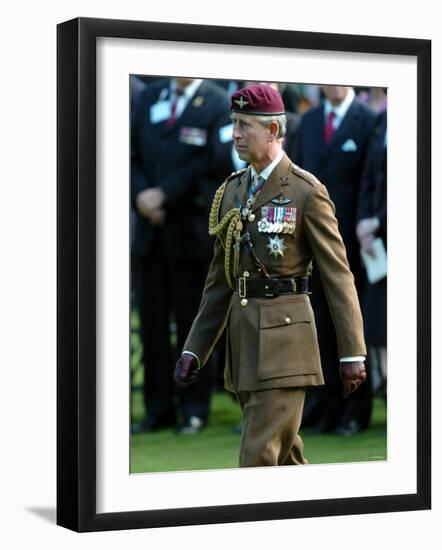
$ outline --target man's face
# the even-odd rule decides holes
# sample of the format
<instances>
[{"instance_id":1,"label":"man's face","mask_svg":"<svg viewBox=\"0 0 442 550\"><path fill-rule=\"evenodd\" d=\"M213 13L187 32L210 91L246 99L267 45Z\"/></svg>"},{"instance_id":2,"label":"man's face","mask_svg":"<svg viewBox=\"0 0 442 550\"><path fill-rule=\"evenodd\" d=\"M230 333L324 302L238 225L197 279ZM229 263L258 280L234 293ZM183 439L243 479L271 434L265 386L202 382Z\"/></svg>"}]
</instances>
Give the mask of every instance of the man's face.
<instances>
[{"instance_id":1,"label":"man's face","mask_svg":"<svg viewBox=\"0 0 442 550\"><path fill-rule=\"evenodd\" d=\"M234 144L240 159L250 163L258 163L267 157L269 145L270 130L262 126L253 115L233 113L232 115Z\"/></svg>"},{"instance_id":2,"label":"man's face","mask_svg":"<svg viewBox=\"0 0 442 550\"><path fill-rule=\"evenodd\" d=\"M345 99L350 88L343 86L322 86L323 91L326 97L334 107L338 105Z\"/></svg>"},{"instance_id":3,"label":"man's face","mask_svg":"<svg viewBox=\"0 0 442 550\"><path fill-rule=\"evenodd\" d=\"M178 88L181 90L184 90L187 86L193 82L193 79L181 78L177 78L176 80Z\"/></svg>"}]
</instances>

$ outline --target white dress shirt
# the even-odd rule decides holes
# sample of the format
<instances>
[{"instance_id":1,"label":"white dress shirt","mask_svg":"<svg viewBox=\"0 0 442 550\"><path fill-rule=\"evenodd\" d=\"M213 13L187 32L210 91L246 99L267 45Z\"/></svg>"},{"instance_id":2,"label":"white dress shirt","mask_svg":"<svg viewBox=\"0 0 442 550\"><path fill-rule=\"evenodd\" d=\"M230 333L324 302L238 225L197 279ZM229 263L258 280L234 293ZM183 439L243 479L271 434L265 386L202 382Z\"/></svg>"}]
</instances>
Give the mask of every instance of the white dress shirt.
<instances>
[{"instance_id":1,"label":"white dress shirt","mask_svg":"<svg viewBox=\"0 0 442 550\"><path fill-rule=\"evenodd\" d=\"M326 122L331 111L335 112L335 117L333 121L333 129L336 131L339 126L344 118L355 96L354 88L350 88L344 100L337 106L333 106L328 99L325 100L324 105L324 122Z\"/></svg>"},{"instance_id":2,"label":"white dress shirt","mask_svg":"<svg viewBox=\"0 0 442 550\"><path fill-rule=\"evenodd\" d=\"M184 111L188 104L192 99L203 81L202 79L195 79L184 89L182 95L178 99L175 115L176 118L179 118ZM176 79L171 79L170 86L170 91L168 99L172 105L176 98L177 83ZM161 93L165 96L168 90L167 88Z\"/></svg>"}]
</instances>

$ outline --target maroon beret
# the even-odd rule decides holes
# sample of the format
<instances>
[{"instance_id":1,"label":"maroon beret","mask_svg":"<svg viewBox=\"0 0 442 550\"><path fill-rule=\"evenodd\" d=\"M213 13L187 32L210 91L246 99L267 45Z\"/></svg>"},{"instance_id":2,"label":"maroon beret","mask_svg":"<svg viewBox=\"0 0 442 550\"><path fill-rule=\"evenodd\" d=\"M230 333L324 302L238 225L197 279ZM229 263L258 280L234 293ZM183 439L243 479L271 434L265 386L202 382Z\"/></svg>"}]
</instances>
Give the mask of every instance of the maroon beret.
<instances>
[{"instance_id":1,"label":"maroon beret","mask_svg":"<svg viewBox=\"0 0 442 550\"><path fill-rule=\"evenodd\" d=\"M238 90L232 94L231 101L231 108L232 112L236 112L253 115L280 115L285 114L285 107L281 96L278 91L269 86L260 84L247 87Z\"/></svg>"}]
</instances>

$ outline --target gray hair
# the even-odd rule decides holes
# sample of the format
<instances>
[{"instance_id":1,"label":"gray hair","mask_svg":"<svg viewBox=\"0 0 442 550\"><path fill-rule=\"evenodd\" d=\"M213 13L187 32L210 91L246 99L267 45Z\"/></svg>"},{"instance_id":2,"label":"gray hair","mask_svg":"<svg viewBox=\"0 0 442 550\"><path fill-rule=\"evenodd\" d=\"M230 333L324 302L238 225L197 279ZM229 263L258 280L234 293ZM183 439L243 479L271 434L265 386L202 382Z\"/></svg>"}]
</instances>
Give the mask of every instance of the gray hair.
<instances>
[{"instance_id":1,"label":"gray hair","mask_svg":"<svg viewBox=\"0 0 442 550\"><path fill-rule=\"evenodd\" d=\"M272 122L278 123L279 128L279 132L277 137L281 139L285 137L287 129L287 118L285 114L281 115L260 115L256 116L256 118L260 124L266 128L268 128Z\"/></svg>"}]
</instances>

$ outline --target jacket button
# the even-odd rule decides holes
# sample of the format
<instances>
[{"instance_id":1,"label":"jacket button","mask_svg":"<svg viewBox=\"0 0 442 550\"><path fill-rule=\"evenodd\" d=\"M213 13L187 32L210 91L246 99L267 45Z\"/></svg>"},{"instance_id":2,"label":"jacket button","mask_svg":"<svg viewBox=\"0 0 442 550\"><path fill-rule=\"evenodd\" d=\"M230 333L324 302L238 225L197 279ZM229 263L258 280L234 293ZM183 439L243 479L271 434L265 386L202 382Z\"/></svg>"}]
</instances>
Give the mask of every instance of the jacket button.
<instances>
[{"instance_id":1,"label":"jacket button","mask_svg":"<svg viewBox=\"0 0 442 550\"><path fill-rule=\"evenodd\" d=\"M285 319L285 323L288 324L292 323L291 322L291 321L290 317L286 317Z\"/></svg>"},{"instance_id":2,"label":"jacket button","mask_svg":"<svg viewBox=\"0 0 442 550\"><path fill-rule=\"evenodd\" d=\"M247 306L248 302L248 300L246 299L242 299L241 302L241 306L243 307Z\"/></svg>"}]
</instances>

